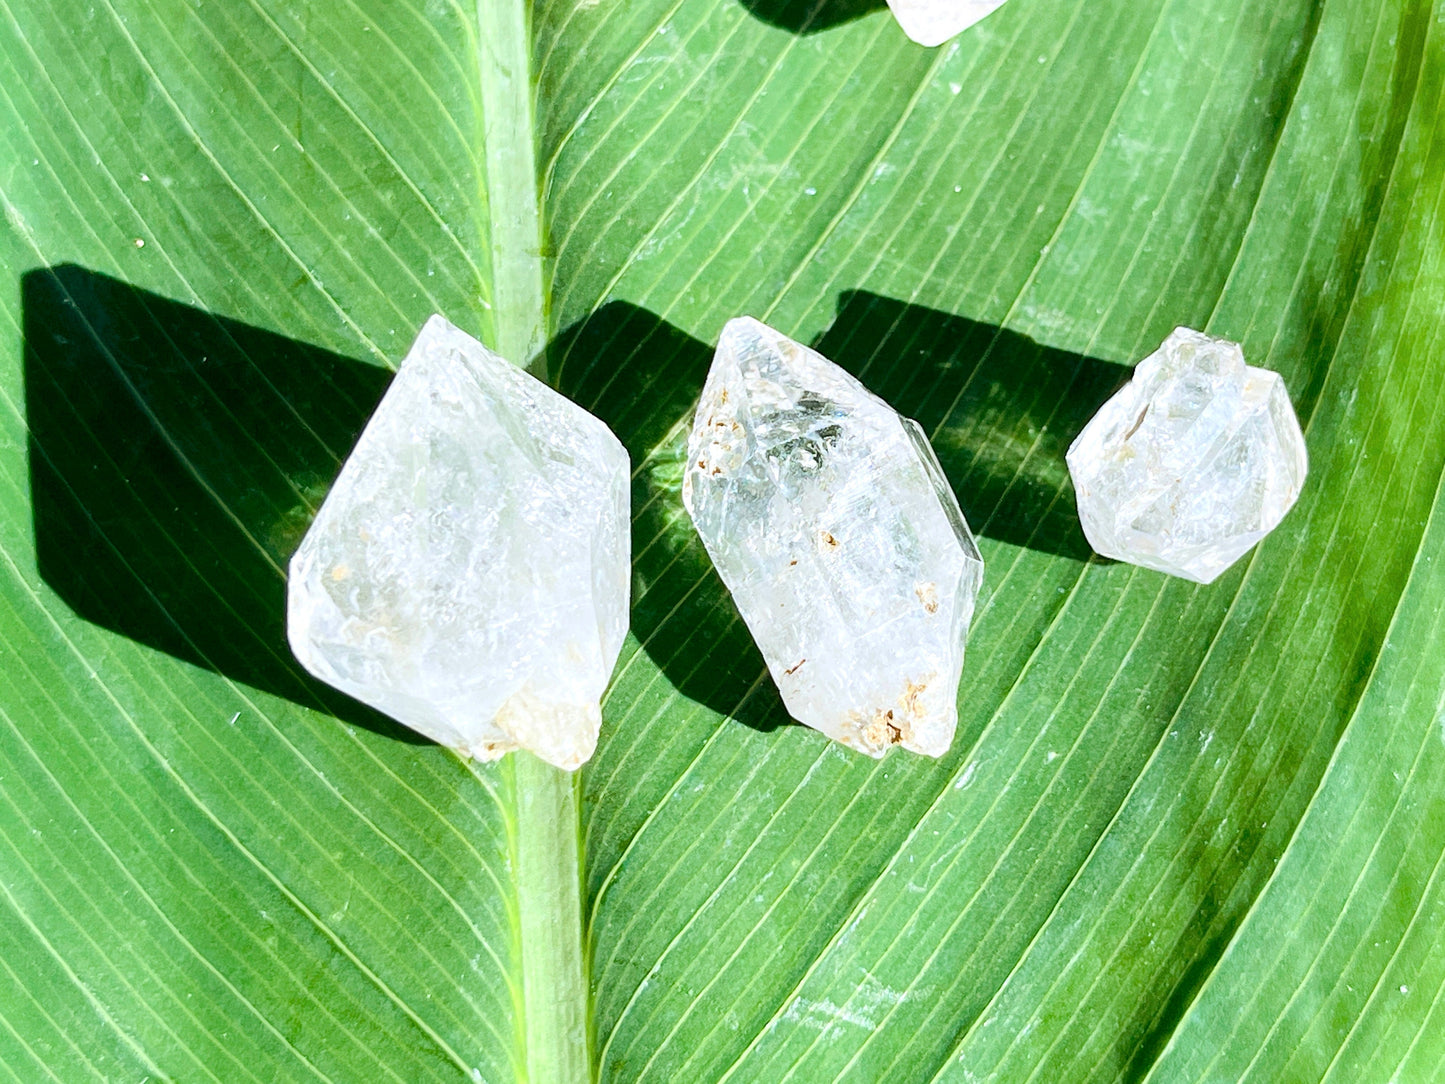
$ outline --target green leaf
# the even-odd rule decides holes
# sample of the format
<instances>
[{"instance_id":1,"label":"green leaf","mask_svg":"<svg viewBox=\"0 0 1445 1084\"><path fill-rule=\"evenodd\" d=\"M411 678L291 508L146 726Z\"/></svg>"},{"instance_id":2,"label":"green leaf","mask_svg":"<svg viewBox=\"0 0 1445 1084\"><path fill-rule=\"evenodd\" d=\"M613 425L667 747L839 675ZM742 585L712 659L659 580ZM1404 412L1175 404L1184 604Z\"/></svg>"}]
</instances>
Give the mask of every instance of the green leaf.
<instances>
[{"instance_id":1,"label":"green leaf","mask_svg":"<svg viewBox=\"0 0 1445 1084\"><path fill-rule=\"evenodd\" d=\"M874 0L338 0L99 0L91 6L0 0L0 260L10 281L0 359L0 1067L9 1080L1197 1081L1429 1081L1445 1072L1445 507L1445 110L1445 8L1425 0L1015 0L936 51L913 46ZM435 310L499 347L612 424L634 460L634 626L607 699L598 754L573 778L522 755L479 767L427 743L301 674L284 642L284 563L417 328ZM948 756L868 761L790 722L679 501L684 433L721 325L745 312L816 344L929 430L988 563ZM1208 588L1092 557L1078 529L1062 452L1091 412L1176 323L1231 337L1285 378L1307 433L1313 474L1298 507L1258 550Z\"/></svg>"}]
</instances>

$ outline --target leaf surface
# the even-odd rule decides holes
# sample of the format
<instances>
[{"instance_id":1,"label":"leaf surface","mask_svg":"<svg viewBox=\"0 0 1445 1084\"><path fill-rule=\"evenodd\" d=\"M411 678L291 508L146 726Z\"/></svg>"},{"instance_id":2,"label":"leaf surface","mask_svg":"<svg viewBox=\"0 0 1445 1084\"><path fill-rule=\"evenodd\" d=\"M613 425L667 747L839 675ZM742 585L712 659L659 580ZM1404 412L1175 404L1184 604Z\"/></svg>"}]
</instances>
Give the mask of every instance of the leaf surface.
<instances>
[{"instance_id":1,"label":"leaf surface","mask_svg":"<svg viewBox=\"0 0 1445 1084\"><path fill-rule=\"evenodd\" d=\"M100 0L89 8L0 0L0 260L11 280L0 358L0 1065L12 1079L336 1080L1431 1080L1440 1074L1445 761L1440 483L1445 462L1444 11L1425 1L1015 0L947 46L915 47L879 6L847 0L556 2ZM634 460L634 625L607 699L598 754L574 779L522 757L469 765L303 676L284 645L284 563L417 327L436 310L533 368L613 426ZM790 722L679 501L686 428L721 324L746 312L819 347L929 431L988 565L960 693L960 734L945 758L861 758ZM1266 543L1208 588L1092 557L1077 527L1063 449L1134 364L1179 323L1242 341L1250 362L1282 372L1305 428L1313 473L1299 505Z\"/></svg>"}]
</instances>

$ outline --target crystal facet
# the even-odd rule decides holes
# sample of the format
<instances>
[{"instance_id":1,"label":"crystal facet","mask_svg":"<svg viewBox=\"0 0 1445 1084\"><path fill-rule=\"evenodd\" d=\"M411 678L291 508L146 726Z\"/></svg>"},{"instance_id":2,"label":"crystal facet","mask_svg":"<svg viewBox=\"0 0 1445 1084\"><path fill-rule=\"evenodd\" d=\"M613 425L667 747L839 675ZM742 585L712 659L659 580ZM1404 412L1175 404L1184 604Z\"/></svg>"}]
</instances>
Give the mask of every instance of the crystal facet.
<instances>
[{"instance_id":1,"label":"crystal facet","mask_svg":"<svg viewBox=\"0 0 1445 1084\"><path fill-rule=\"evenodd\" d=\"M907 36L919 44L932 47L943 43L979 21L1002 5L1006 0L887 0L892 13Z\"/></svg>"},{"instance_id":2,"label":"crystal facet","mask_svg":"<svg viewBox=\"0 0 1445 1084\"><path fill-rule=\"evenodd\" d=\"M1247 366L1239 344L1178 327L1153 354L1137 364L1132 380L1099 410L1069 448L1067 458L1084 532L1093 548L1102 555L1206 584L1214 580L1277 525L1299 497L1309 466L1304 440L1281 376L1273 371Z\"/></svg>"},{"instance_id":3,"label":"crystal facet","mask_svg":"<svg viewBox=\"0 0 1445 1084\"><path fill-rule=\"evenodd\" d=\"M628 454L605 424L436 315L424 327L346 462L290 565L287 630L294 654L316 676L462 754L486 760L520 747L561 768L575 768L592 755L601 721L599 704L626 633L630 579Z\"/></svg>"},{"instance_id":4,"label":"crystal facet","mask_svg":"<svg viewBox=\"0 0 1445 1084\"><path fill-rule=\"evenodd\" d=\"M947 750L954 734L964 641L984 569L975 542L927 440L916 423L901 416L836 364L753 319L730 320L723 331L692 428L682 499L760 649L792 716L852 748L880 757L893 744L936 757Z\"/></svg>"}]
</instances>

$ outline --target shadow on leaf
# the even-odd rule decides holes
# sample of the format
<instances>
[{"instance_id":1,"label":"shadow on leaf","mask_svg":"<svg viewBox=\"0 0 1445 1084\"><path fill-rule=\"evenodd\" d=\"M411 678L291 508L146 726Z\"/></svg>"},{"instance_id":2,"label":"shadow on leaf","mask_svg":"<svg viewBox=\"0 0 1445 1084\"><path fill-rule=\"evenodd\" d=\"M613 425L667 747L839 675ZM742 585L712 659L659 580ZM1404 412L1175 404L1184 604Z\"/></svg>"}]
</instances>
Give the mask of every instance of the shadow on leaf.
<instances>
[{"instance_id":1,"label":"shadow on leaf","mask_svg":"<svg viewBox=\"0 0 1445 1084\"><path fill-rule=\"evenodd\" d=\"M886 0L742 0L743 5L760 21L798 34L808 34L823 31L887 7Z\"/></svg>"},{"instance_id":2,"label":"shadow on leaf","mask_svg":"<svg viewBox=\"0 0 1445 1084\"><path fill-rule=\"evenodd\" d=\"M691 700L767 732L791 722L757 648L710 561L680 500L688 425L712 358L712 348L641 308L614 301L560 335L549 350L552 365L558 369L561 390L609 424L627 449L633 464L633 633L676 689Z\"/></svg>"},{"instance_id":3,"label":"shadow on leaf","mask_svg":"<svg viewBox=\"0 0 1445 1084\"><path fill-rule=\"evenodd\" d=\"M1102 404L1130 378L1132 368L1037 343L1020 333L862 291L842 293L835 321L814 347L850 371L903 414L917 419L931 440L971 527L979 536L1083 561L1093 553L1080 528L1074 494L1064 457L1070 443Z\"/></svg>"},{"instance_id":4,"label":"shadow on leaf","mask_svg":"<svg viewBox=\"0 0 1445 1084\"><path fill-rule=\"evenodd\" d=\"M307 675L293 659L285 635L285 564L391 377L387 371L165 299L75 265L62 265L27 273L23 279L25 386L34 528L40 575L82 618L188 662L398 740L425 744L424 738Z\"/></svg>"}]
</instances>

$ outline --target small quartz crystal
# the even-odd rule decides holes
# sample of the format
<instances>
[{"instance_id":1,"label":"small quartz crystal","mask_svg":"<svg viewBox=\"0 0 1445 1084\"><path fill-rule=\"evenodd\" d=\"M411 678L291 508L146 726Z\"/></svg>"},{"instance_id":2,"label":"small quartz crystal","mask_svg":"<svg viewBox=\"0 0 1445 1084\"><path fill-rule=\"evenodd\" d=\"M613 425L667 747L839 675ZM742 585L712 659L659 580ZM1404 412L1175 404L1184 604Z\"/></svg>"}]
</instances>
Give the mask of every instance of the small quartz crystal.
<instances>
[{"instance_id":1,"label":"small quartz crystal","mask_svg":"<svg viewBox=\"0 0 1445 1084\"><path fill-rule=\"evenodd\" d=\"M891 11L906 35L915 42L930 47L942 44L1002 6L1005 0L888 0Z\"/></svg>"},{"instance_id":2,"label":"small quartz crystal","mask_svg":"<svg viewBox=\"0 0 1445 1084\"><path fill-rule=\"evenodd\" d=\"M1281 522L1300 494L1308 468L1305 442L1281 376L1273 371L1247 366L1239 344L1178 327L1156 351L1137 365L1132 380L1099 410L1069 448L1067 456L1084 533L1095 550L1104 556L1209 584Z\"/></svg>"},{"instance_id":3,"label":"small quartz crystal","mask_svg":"<svg viewBox=\"0 0 1445 1084\"><path fill-rule=\"evenodd\" d=\"M310 673L444 745L484 761L522 747L560 768L574 769L592 755L600 723L600 702L626 633L630 579L629 456L605 424L436 315L424 327L346 462L289 566L288 634L294 653Z\"/></svg>"},{"instance_id":4,"label":"small quartz crystal","mask_svg":"<svg viewBox=\"0 0 1445 1084\"><path fill-rule=\"evenodd\" d=\"M935 757L947 751L953 737L965 637L982 577L983 563L960 508L922 431L831 361L751 318L730 320L724 330L695 415L682 499L758 646L792 716L852 748L877 757L894 744Z\"/></svg>"}]
</instances>

